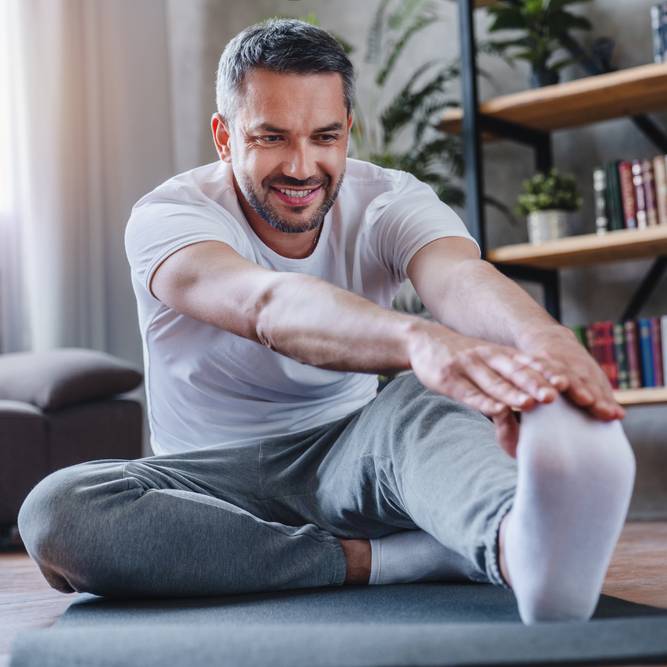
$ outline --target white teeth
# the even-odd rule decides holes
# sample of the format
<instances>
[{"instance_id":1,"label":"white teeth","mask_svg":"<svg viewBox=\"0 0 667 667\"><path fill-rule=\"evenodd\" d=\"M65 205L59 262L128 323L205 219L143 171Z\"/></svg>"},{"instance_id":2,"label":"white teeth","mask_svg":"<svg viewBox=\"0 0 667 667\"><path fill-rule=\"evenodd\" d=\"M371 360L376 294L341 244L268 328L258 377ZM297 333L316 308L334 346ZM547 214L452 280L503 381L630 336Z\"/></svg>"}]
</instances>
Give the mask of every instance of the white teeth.
<instances>
[{"instance_id":1,"label":"white teeth","mask_svg":"<svg viewBox=\"0 0 667 667\"><path fill-rule=\"evenodd\" d=\"M302 198L307 196L313 192L313 190L307 191L292 190L279 188L279 191L287 196L297 198Z\"/></svg>"}]
</instances>

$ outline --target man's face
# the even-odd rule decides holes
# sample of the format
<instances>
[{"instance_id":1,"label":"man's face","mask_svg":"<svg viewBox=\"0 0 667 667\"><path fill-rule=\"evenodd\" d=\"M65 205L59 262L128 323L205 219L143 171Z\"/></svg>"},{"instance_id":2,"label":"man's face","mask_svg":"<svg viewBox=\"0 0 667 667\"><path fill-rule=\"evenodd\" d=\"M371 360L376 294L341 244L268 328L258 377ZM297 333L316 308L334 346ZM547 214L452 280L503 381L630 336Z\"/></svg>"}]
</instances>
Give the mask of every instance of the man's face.
<instances>
[{"instance_id":1,"label":"man's face","mask_svg":"<svg viewBox=\"0 0 667 667\"><path fill-rule=\"evenodd\" d=\"M334 203L343 179L352 117L346 113L342 77L336 73L310 74L283 74L255 68L246 76L244 88L230 129L214 116L213 131L220 158L231 163L238 195L245 214L251 222L263 221L276 230L288 233L306 232L320 227L325 215Z\"/></svg>"}]
</instances>

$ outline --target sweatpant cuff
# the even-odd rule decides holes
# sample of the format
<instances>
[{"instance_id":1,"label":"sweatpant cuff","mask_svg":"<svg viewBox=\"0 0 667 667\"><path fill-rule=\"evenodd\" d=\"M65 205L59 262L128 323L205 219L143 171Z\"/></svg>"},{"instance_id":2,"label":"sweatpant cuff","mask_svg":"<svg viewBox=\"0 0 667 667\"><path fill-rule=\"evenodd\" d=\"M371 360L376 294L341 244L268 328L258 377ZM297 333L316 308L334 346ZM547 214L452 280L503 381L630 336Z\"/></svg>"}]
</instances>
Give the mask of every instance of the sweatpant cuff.
<instances>
[{"instance_id":1,"label":"sweatpant cuff","mask_svg":"<svg viewBox=\"0 0 667 667\"><path fill-rule=\"evenodd\" d=\"M492 523L491 534L491 540L487 547L487 575L490 582L503 588L511 590L511 587L505 580L500 569L500 526L507 513L512 509L514 498L514 494L505 501L500 506Z\"/></svg>"}]
</instances>

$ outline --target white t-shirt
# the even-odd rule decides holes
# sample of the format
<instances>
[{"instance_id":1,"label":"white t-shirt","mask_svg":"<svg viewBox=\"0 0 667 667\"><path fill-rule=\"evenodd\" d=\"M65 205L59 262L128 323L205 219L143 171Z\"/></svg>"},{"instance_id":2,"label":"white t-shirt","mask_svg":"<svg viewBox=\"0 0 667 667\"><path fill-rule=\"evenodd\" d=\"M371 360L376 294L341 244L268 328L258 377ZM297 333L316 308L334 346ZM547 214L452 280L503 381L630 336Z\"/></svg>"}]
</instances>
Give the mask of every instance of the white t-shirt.
<instances>
[{"instance_id":1,"label":"white t-shirt","mask_svg":"<svg viewBox=\"0 0 667 667\"><path fill-rule=\"evenodd\" d=\"M152 449L157 455L256 440L305 430L339 419L368 403L377 394L376 374L332 371L304 364L252 341L172 310L153 296L148 289L153 272L166 257L189 244L205 240L223 240L245 258L269 269L310 274L360 295L388 309L406 275L406 266L416 251L438 237L461 236L474 241L455 212L439 200L431 188L406 172L382 168L370 163L348 158L345 176L336 201L326 215L316 248L306 259L285 258L267 247L253 231L241 210L233 185L230 165L219 160L174 176L140 199L133 208L125 233L125 243L137 304L143 351L147 405Z\"/></svg>"}]
</instances>

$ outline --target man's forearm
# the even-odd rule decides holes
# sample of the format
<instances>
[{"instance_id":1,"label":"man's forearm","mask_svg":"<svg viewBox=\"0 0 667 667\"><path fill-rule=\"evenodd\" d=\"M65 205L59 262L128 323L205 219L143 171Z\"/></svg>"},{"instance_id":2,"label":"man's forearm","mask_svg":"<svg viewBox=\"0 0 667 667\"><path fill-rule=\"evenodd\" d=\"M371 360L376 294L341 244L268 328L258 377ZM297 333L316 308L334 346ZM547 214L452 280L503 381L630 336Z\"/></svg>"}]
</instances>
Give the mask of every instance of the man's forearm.
<instances>
[{"instance_id":1,"label":"man's forearm","mask_svg":"<svg viewBox=\"0 0 667 667\"><path fill-rule=\"evenodd\" d=\"M386 309L352 292L345 290L313 276L290 273L281 273L269 292L257 318L257 335L260 342L273 350L307 364L333 370L389 374L410 368L409 344L425 328L436 327L444 345L459 335L440 324L429 322L419 317Z\"/></svg>"},{"instance_id":2,"label":"man's forearm","mask_svg":"<svg viewBox=\"0 0 667 667\"><path fill-rule=\"evenodd\" d=\"M462 334L524 349L527 342L536 336L563 335L572 335L569 329L561 325L538 304L531 297L528 293L486 261L470 260L461 263L449 274L447 284L436 304L429 309L434 318Z\"/></svg>"}]
</instances>

